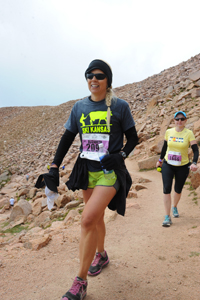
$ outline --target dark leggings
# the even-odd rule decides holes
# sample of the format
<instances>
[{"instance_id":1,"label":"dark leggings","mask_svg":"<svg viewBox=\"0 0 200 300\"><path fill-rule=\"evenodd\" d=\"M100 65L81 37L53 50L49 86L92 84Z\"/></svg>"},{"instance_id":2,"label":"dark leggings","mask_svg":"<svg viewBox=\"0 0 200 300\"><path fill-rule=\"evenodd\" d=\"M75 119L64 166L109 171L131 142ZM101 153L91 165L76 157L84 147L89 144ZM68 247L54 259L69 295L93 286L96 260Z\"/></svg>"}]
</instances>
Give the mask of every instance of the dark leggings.
<instances>
[{"instance_id":1,"label":"dark leggings","mask_svg":"<svg viewBox=\"0 0 200 300\"><path fill-rule=\"evenodd\" d=\"M175 178L175 183L174 188L175 192L179 194L181 193L185 182L188 176L189 172L189 167L190 163L187 164L183 166L173 166L164 161L162 167L162 171L163 189L163 193L166 194L170 194L172 189L172 184L174 176Z\"/></svg>"}]
</instances>

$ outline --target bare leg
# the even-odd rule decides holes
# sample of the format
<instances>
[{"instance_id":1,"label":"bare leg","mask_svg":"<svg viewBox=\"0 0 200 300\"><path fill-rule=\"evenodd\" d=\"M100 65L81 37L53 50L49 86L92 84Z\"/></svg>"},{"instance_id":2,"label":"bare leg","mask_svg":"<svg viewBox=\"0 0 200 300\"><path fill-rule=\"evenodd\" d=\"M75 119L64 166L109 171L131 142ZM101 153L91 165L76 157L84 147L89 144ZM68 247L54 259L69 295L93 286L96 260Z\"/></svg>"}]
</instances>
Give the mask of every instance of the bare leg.
<instances>
[{"instance_id":1,"label":"bare leg","mask_svg":"<svg viewBox=\"0 0 200 300\"><path fill-rule=\"evenodd\" d=\"M96 227L97 229L97 252L103 252L104 250L104 244L106 232L106 229L104 221L104 211L98 222ZM84 202L87 203L91 195L92 195L93 189L82 190L83 194Z\"/></svg>"},{"instance_id":2,"label":"bare leg","mask_svg":"<svg viewBox=\"0 0 200 300\"><path fill-rule=\"evenodd\" d=\"M104 250L104 244L106 232L106 229L104 221L104 213L103 213L100 219L97 224L96 229L97 227L97 252L103 252Z\"/></svg>"},{"instance_id":3,"label":"bare leg","mask_svg":"<svg viewBox=\"0 0 200 300\"><path fill-rule=\"evenodd\" d=\"M87 273L92 261L96 251L98 238L97 235L97 226L98 222L102 219L103 214L106 207L109 203L116 193L115 187L96 186L93 190L90 197L87 201L82 215L81 229L80 250L80 266L78 276L85 280L87 277Z\"/></svg>"},{"instance_id":4,"label":"bare leg","mask_svg":"<svg viewBox=\"0 0 200 300\"><path fill-rule=\"evenodd\" d=\"M181 197L181 193L179 194L175 192L174 191L174 195L173 206L176 207L177 207L179 201Z\"/></svg>"},{"instance_id":5,"label":"bare leg","mask_svg":"<svg viewBox=\"0 0 200 300\"><path fill-rule=\"evenodd\" d=\"M171 194L165 194L163 195L164 205L166 215L170 216L171 206Z\"/></svg>"}]
</instances>

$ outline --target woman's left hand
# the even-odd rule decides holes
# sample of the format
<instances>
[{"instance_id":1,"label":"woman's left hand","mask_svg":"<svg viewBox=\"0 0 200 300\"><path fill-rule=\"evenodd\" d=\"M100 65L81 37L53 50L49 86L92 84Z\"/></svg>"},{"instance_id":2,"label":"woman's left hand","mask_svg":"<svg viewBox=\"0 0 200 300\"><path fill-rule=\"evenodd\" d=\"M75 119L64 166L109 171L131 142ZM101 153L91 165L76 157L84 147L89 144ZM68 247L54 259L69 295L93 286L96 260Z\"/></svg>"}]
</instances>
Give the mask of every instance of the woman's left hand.
<instances>
[{"instance_id":1,"label":"woman's left hand","mask_svg":"<svg viewBox=\"0 0 200 300\"><path fill-rule=\"evenodd\" d=\"M190 170L193 171L197 171L198 167L198 166L192 163L190 166Z\"/></svg>"}]
</instances>

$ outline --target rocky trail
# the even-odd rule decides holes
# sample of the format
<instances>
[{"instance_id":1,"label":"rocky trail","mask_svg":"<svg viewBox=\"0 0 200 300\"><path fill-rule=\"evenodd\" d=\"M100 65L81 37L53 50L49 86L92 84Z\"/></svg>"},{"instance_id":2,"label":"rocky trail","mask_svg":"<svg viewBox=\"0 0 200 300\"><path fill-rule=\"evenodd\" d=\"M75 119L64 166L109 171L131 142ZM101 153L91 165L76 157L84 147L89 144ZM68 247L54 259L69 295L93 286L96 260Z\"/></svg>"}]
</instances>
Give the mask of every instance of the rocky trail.
<instances>
[{"instance_id":1,"label":"rocky trail","mask_svg":"<svg viewBox=\"0 0 200 300\"><path fill-rule=\"evenodd\" d=\"M138 82L128 84L114 89L116 96L127 101L134 119L139 139L139 143L126 161L133 183L127 199L127 208L125 218L107 209L105 219L107 229L106 248L111 262L99 276L89 279L87 300L200 300L200 223L199 219L200 187L200 168L195 172L191 173L184 188L179 208L180 218L173 220L173 225L169 228L163 228L164 210L162 199L162 187L161 174L154 169L160 154L166 129L174 127L173 113L180 110L185 111L187 115L186 127L192 130L200 147L200 53L179 64ZM60 139L64 131L64 127L76 99L57 106L19 107L0 107L0 300L58 300L70 287L78 269L78 253L81 213L84 207L81 191L70 192L65 184L73 167L80 145L78 134L60 166L60 184L58 188L59 196L52 211L48 211L47 200L44 190L35 188L35 182L39 175L47 172L47 167L52 162ZM12 209L9 201L12 196L16 203ZM188 152L190 161L193 156L191 147Z\"/></svg>"},{"instance_id":2,"label":"rocky trail","mask_svg":"<svg viewBox=\"0 0 200 300\"><path fill-rule=\"evenodd\" d=\"M162 201L162 189L161 174L155 170L140 172L135 159L127 159L127 166L133 179L137 178L150 179L143 183L144 188L137 192L137 198L127 198L126 216L122 217L107 210L105 215L107 226L106 248L111 262L98 277L88 277L88 293L85 299L90 300L151 300L156 299L173 300L198 300L200 293L200 242L199 205L194 203L193 196L189 190L189 186L185 185L179 207L180 218L173 219L173 224L169 229L161 226L164 215L164 209ZM80 233L80 220L64 229L60 230L54 235L48 245L39 251L35 251L15 246L6 246L0 249L0 300L59 300L70 286L78 270L78 249Z\"/></svg>"}]
</instances>

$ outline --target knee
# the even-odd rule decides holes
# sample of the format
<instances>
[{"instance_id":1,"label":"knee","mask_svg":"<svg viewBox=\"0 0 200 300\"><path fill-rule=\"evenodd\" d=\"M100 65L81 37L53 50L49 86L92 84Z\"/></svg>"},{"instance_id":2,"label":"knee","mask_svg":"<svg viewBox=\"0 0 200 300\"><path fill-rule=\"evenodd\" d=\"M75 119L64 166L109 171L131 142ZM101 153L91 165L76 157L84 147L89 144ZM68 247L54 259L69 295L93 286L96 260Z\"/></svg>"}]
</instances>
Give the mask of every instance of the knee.
<instances>
[{"instance_id":1,"label":"knee","mask_svg":"<svg viewBox=\"0 0 200 300\"><path fill-rule=\"evenodd\" d=\"M165 194L171 194L171 187L164 187L163 192Z\"/></svg>"},{"instance_id":2,"label":"knee","mask_svg":"<svg viewBox=\"0 0 200 300\"><path fill-rule=\"evenodd\" d=\"M180 195L182 192L182 188L179 188L175 187L175 189L174 189L176 193Z\"/></svg>"},{"instance_id":3,"label":"knee","mask_svg":"<svg viewBox=\"0 0 200 300\"><path fill-rule=\"evenodd\" d=\"M83 213L82 215L81 222L81 228L84 229L88 230L94 228L96 225L95 219L92 215L88 215L87 213L87 215Z\"/></svg>"}]
</instances>

